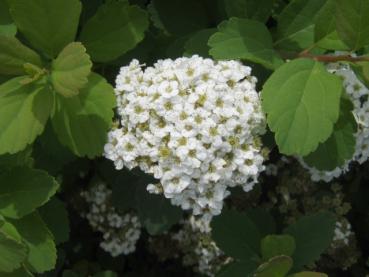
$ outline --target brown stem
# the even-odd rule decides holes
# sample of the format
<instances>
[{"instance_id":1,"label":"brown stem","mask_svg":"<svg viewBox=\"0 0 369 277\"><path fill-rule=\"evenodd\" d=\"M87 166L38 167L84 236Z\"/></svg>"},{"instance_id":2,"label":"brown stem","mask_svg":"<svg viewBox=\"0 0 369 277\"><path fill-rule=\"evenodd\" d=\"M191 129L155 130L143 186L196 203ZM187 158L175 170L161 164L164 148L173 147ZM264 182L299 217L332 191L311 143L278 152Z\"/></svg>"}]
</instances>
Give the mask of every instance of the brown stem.
<instances>
[{"instance_id":1,"label":"brown stem","mask_svg":"<svg viewBox=\"0 0 369 277\"><path fill-rule=\"evenodd\" d=\"M355 57L348 55L338 55L334 56L326 55L314 55L304 51L300 53L299 52L298 57L303 58L308 58L313 59L317 61L326 62L333 62L346 61L353 62L368 61L369 63L369 56L361 56Z\"/></svg>"}]
</instances>

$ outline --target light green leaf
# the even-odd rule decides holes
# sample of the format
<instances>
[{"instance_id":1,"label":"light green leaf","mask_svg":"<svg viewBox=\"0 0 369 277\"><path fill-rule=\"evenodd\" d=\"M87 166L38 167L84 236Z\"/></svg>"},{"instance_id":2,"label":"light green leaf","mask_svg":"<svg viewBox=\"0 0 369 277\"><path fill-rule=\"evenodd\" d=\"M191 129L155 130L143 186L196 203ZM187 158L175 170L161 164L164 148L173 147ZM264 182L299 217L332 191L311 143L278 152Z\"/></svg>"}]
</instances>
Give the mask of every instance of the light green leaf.
<instances>
[{"instance_id":1,"label":"light green leaf","mask_svg":"<svg viewBox=\"0 0 369 277\"><path fill-rule=\"evenodd\" d=\"M340 98L342 93L342 81L338 76L328 73L324 66L319 62L307 59L296 59L285 64L273 73L264 85L262 93L262 104L264 112L267 114L267 120L269 128L275 133L275 139L281 153L289 155L295 154L305 156L313 151L317 148L319 143L326 141L333 131L333 126L338 119L339 113Z\"/></svg>"},{"instance_id":2,"label":"light green leaf","mask_svg":"<svg viewBox=\"0 0 369 277\"><path fill-rule=\"evenodd\" d=\"M99 8L97 12L84 26L81 32L80 39L86 47L88 52L91 56L92 60L96 62L105 62L113 60L135 47L144 37L144 33L149 25L147 13L142 9L136 6L130 6L127 1L117 2L119 1L110 1Z\"/></svg>"},{"instance_id":3,"label":"light green leaf","mask_svg":"<svg viewBox=\"0 0 369 277\"><path fill-rule=\"evenodd\" d=\"M259 63L268 68L274 69L284 63L273 48L271 35L265 25L257 21L247 19L231 18L230 20L222 22L218 27L218 32L211 36L208 43L211 48L209 52L210 55L217 59L242 59L251 61L257 63Z\"/></svg>"},{"instance_id":4,"label":"light green leaf","mask_svg":"<svg viewBox=\"0 0 369 277\"><path fill-rule=\"evenodd\" d=\"M27 269L23 267L16 270L11 272L12 273L1 273L1 276L4 277L34 277L34 275L27 270Z\"/></svg>"},{"instance_id":5,"label":"light green leaf","mask_svg":"<svg viewBox=\"0 0 369 277\"><path fill-rule=\"evenodd\" d=\"M252 277L254 272L257 267L257 263L253 261L235 261L228 264L221 269L216 275L216 277Z\"/></svg>"},{"instance_id":6,"label":"light green leaf","mask_svg":"<svg viewBox=\"0 0 369 277\"><path fill-rule=\"evenodd\" d=\"M266 22L271 14L273 8L274 0L250 0L244 1L246 0L223 0L225 8L226 14L227 12L228 17L232 17L247 18L257 20L262 22Z\"/></svg>"},{"instance_id":7,"label":"light green leaf","mask_svg":"<svg viewBox=\"0 0 369 277\"><path fill-rule=\"evenodd\" d=\"M274 45L279 49L297 51L310 47L314 42L314 21L319 11L324 5L327 0L292 0L284 9L278 17L276 40Z\"/></svg>"},{"instance_id":8,"label":"light green leaf","mask_svg":"<svg viewBox=\"0 0 369 277\"><path fill-rule=\"evenodd\" d=\"M66 45L74 40L77 30L81 8L81 4L79 0L8 0L11 14L19 30L31 43L33 47L44 52L51 57L55 57Z\"/></svg>"},{"instance_id":9,"label":"light green leaf","mask_svg":"<svg viewBox=\"0 0 369 277\"><path fill-rule=\"evenodd\" d=\"M68 212L63 202L54 196L53 198L40 208L38 210L42 218L49 229L55 238L55 242L57 245L68 241L70 229L69 228L69 223Z\"/></svg>"},{"instance_id":10,"label":"light green leaf","mask_svg":"<svg viewBox=\"0 0 369 277\"><path fill-rule=\"evenodd\" d=\"M213 35L216 31L215 27L210 29L204 29L197 32L192 35L187 41L184 46L185 51L185 55L191 56L196 54L202 57L209 57L209 47L207 43L211 35Z\"/></svg>"},{"instance_id":11,"label":"light green leaf","mask_svg":"<svg viewBox=\"0 0 369 277\"><path fill-rule=\"evenodd\" d=\"M0 229L0 275L2 276L6 274L3 272L11 272L16 269L20 267L22 262L24 261L27 256L27 247L21 242L15 239L11 236L7 234L7 232L3 230L3 225Z\"/></svg>"},{"instance_id":12,"label":"light green leaf","mask_svg":"<svg viewBox=\"0 0 369 277\"><path fill-rule=\"evenodd\" d=\"M53 94L45 88L43 84L36 82L25 85L20 84L25 77L16 77L0 85L0 144L0 154L9 153L15 153L24 149L28 144L32 143L37 136L42 133L45 124L50 114L53 103Z\"/></svg>"},{"instance_id":13,"label":"light green leaf","mask_svg":"<svg viewBox=\"0 0 369 277\"><path fill-rule=\"evenodd\" d=\"M255 272L254 277L285 277L292 267L293 263L293 261L290 257L281 255L282 256L277 256L272 258L268 261L259 266L257 270Z\"/></svg>"},{"instance_id":14,"label":"light green leaf","mask_svg":"<svg viewBox=\"0 0 369 277\"><path fill-rule=\"evenodd\" d=\"M351 101L343 98L341 102L340 116L334 127L333 133L331 135L324 143L320 144L316 150L304 158L304 161L310 166L314 167L319 170L329 171L343 165L344 163L352 158L355 151L356 138L355 135L357 127L356 121L352 113L353 106Z\"/></svg>"},{"instance_id":15,"label":"light green leaf","mask_svg":"<svg viewBox=\"0 0 369 277\"><path fill-rule=\"evenodd\" d=\"M44 171L23 167L15 167L8 170L3 170L0 174L0 183L2 184L0 187L0 214L12 218L20 218L30 213L40 206L47 202L55 193L58 188L58 185L55 180Z\"/></svg>"},{"instance_id":16,"label":"light green leaf","mask_svg":"<svg viewBox=\"0 0 369 277\"><path fill-rule=\"evenodd\" d=\"M52 235L39 215L35 212L17 220L12 220L11 222L16 228L22 237L24 242L28 247L29 251L26 263L26 266L35 272L40 273L50 270L54 268L56 263L56 250Z\"/></svg>"},{"instance_id":17,"label":"light green leaf","mask_svg":"<svg viewBox=\"0 0 369 277\"><path fill-rule=\"evenodd\" d=\"M0 74L11 75L25 75L24 64L29 63L42 67L41 57L35 52L21 43L17 38L13 37L6 36L0 35Z\"/></svg>"},{"instance_id":18,"label":"light green leaf","mask_svg":"<svg viewBox=\"0 0 369 277\"><path fill-rule=\"evenodd\" d=\"M6 0L0 0L0 35L11 36L15 36L17 31L17 29L14 23L13 22L9 12L9 8L7 4Z\"/></svg>"},{"instance_id":19,"label":"light green leaf","mask_svg":"<svg viewBox=\"0 0 369 277\"><path fill-rule=\"evenodd\" d=\"M267 235L269 236L264 237L261 242L261 250L262 256L264 260L268 260L276 256L284 255L287 256L292 256L295 250L295 241L293 237L288 235Z\"/></svg>"},{"instance_id":20,"label":"light green leaf","mask_svg":"<svg viewBox=\"0 0 369 277\"><path fill-rule=\"evenodd\" d=\"M249 261L258 256L258 254L260 247L260 241L261 239L260 234L253 222L244 214L235 211L225 210L218 216L213 219L211 223L212 231L212 236L218 247L231 257L239 259L243 261Z\"/></svg>"},{"instance_id":21,"label":"light green leaf","mask_svg":"<svg viewBox=\"0 0 369 277\"><path fill-rule=\"evenodd\" d=\"M354 0L350 1L344 0L336 0L336 26L339 37L353 50L357 50L364 46L369 45L369 0Z\"/></svg>"},{"instance_id":22,"label":"light green leaf","mask_svg":"<svg viewBox=\"0 0 369 277\"><path fill-rule=\"evenodd\" d=\"M78 94L80 89L88 82L88 75L90 74L92 65L89 55L86 54L86 49L81 43L77 42L72 42L65 47L60 53L56 59L52 63L52 67L51 80L55 90L59 93L65 97L70 97L74 96Z\"/></svg>"},{"instance_id":23,"label":"light green leaf","mask_svg":"<svg viewBox=\"0 0 369 277\"><path fill-rule=\"evenodd\" d=\"M55 111L52 117L52 121L53 127L61 143L67 146L78 156L87 156L91 158L101 154L107 139L107 132L111 126L113 115L113 109L115 106L115 99L113 87L107 83L104 78L97 74L91 72L86 86L82 88L77 96L68 99L57 94Z\"/></svg>"},{"instance_id":24,"label":"light green leaf","mask_svg":"<svg viewBox=\"0 0 369 277\"><path fill-rule=\"evenodd\" d=\"M313 215L303 217L293 224L288 227L284 232L294 237L296 244L296 249L292 257L294 262L294 271L301 269L304 265L308 265L316 260L321 255L323 251L327 249L331 243L334 235L335 223L336 222L334 217L331 213L325 212L321 212Z\"/></svg>"}]
</instances>

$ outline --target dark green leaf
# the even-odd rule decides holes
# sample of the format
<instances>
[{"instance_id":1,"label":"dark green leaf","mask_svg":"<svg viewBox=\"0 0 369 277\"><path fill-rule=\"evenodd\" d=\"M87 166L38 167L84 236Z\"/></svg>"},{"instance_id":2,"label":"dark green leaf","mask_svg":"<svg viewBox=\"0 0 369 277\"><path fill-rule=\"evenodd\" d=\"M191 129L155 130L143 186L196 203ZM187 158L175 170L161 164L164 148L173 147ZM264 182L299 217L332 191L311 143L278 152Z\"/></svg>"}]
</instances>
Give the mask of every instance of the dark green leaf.
<instances>
[{"instance_id":1,"label":"dark green leaf","mask_svg":"<svg viewBox=\"0 0 369 277\"><path fill-rule=\"evenodd\" d=\"M284 255L287 256L292 256L295 250L295 241L293 237L288 235L267 235L269 236L264 237L261 242L261 250L262 256L264 260L268 260L276 256Z\"/></svg>"},{"instance_id":2,"label":"dark green leaf","mask_svg":"<svg viewBox=\"0 0 369 277\"><path fill-rule=\"evenodd\" d=\"M185 52L186 55L190 56L196 54L202 57L209 57L209 47L207 43L211 35L213 35L216 31L215 27L210 29L207 29L201 30L192 35L187 41L184 46Z\"/></svg>"},{"instance_id":3,"label":"dark green leaf","mask_svg":"<svg viewBox=\"0 0 369 277\"><path fill-rule=\"evenodd\" d=\"M9 12L9 8L6 1L8 0L0 0L0 35L13 36L15 36L17 31L17 29L14 23L13 22Z\"/></svg>"},{"instance_id":4,"label":"dark green leaf","mask_svg":"<svg viewBox=\"0 0 369 277\"><path fill-rule=\"evenodd\" d=\"M112 271L103 271L99 272L93 275L93 277L118 277L117 273L116 273Z\"/></svg>"},{"instance_id":5,"label":"dark green leaf","mask_svg":"<svg viewBox=\"0 0 369 277\"><path fill-rule=\"evenodd\" d=\"M91 63L90 58L86 53L86 49L81 43L77 42L72 42L63 49L58 56L52 63L51 81L55 90L59 93L65 97L70 97L74 96L78 94L80 89L88 82L88 76L91 72L92 62Z\"/></svg>"},{"instance_id":6,"label":"dark green leaf","mask_svg":"<svg viewBox=\"0 0 369 277\"><path fill-rule=\"evenodd\" d=\"M224 2L226 12L228 17L232 17L247 18L257 20L262 22L266 22L271 14L274 0L246 0L248 1L242 0L223 0Z\"/></svg>"},{"instance_id":7,"label":"dark green leaf","mask_svg":"<svg viewBox=\"0 0 369 277\"><path fill-rule=\"evenodd\" d=\"M15 167L11 169L2 171L0 174L0 199L0 214L12 218L20 218L34 211L38 207L47 202L54 193L55 195L58 185L54 179L45 172L40 170L32 169L25 167Z\"/></svg>"},{"instance_id":8,"label":"dark green leaf","mask_svg":"<svg viewBox=\"0 0 369 277\"><path fill-rule=\"evenodd\" d=\"M321 212L313 215L303 217L293 224L288 227L284 232L294 237L296 244L296 249L292 257L294 262L294 271L301 269L304 265L308 265L318 259L324 250L326 250L331 243L334 235L335 223L336 222L334 217L331 213L325 212Z\"/></svg>"},{"instance_id":9,"label":"dark green leaf","mask_svg":"<svg viewBox=\"0 0 369 277\"><path fill-rule=\"evenodd\" d=\"M252 274L257 267L257 263L252 261L235 261L225 266L217 273L216 277L250 277L254 275Z\"/></svg>"},{"instance_id":10,"label":"dark green leaf","mask_svg":"<svg viewBox=\"0 0 369 277\"><path fill-rule=\"evenodd\" d=\"M36 272L39 273L53 269L55 267L56 259L56 250L52 235L39 215L35 212L24 217L20 219L11 221L18 231L26 245L28 246L29 251L26 264L27 267Z\"/></svg>"},{"instance_id":11,"label":"dark green leaf","mask_svg":"<svg viewBox=\"0 0 369 277\"><path fill-rule=\"evenodd\" d=\"M252 221L257 228L261 236L262 237L267 236L266 235L275 233L276 231L276 224L274 219L269 212L264 209L260 208L254 208L246 211L246 214L248 218Z\"/></svg>"},{"instance_id":12,"label":"dark green leaf","mask_svg":"<svg viewBox=\"0 0 369 277\"><path fill-rule=\"evenodd\" d=\"M329 73L321 63L307 59L296 59L285 64L272 74L264 85L262 93L262 105L264 110L267 114L267 120L269 128L275 133L276 142L281 153L289 155L294 154L304 156L312 152L317 148L319 143L326 141L333 131L333 127L339 116L339 107L342 90L342 81L339 77Z\"/></svg>"},{"instance_id":13,"label":"dark green leaf","mask_svg":"<svg viewBox=\"0 0 369 277\"><path fill-rule=\"evenodd\" d=\"M364 46L369 44L369 0L336 0L336 26L339 37L353 50L357 50Z\"/></svg>"},{"instance_id":14,"label":"dark green leaf","mask_svg":"<svg viewBox=\"0 0 369 277\"><path fill-rule=\"evenodd\" d=\"M120 2L116 1L110 1L99 8L97 12L84 26L81 32L80 39L86 47L88 52L93 60L97 62L105 62L113 60L135 47L144 37L144 33L149 26L147 13L142 9L136 6L129 6L127 1Z\"/></svg>"},{"instance_id":15,"label":"dark green leaf","mask_svg":"<svg viewBox=\"0 0 369 277\"><path fill-rule=\"evenodd\" d=\"M81 4L79 0L8 0L9 5L12 17L18 28L31 43L35 48L43 51L51 57L55 57L66 45L74 40L77 30L80 12L81 12Z\"/></svg>"},{"instance_id":16,"label":"dark green leaf","mask_svg":"<svg viewBox=\"0 0 369 277\"><path fill-rule=\"evenodd\" d=\"M323 273L316 272L304 271L305 272L296 273L292 275L287 276L289 277L328 277L328 275Z\"/></svg>"},{"instance_id":17,"label":"dark green leaf","mask_svg":"<svg viewBox=\"0 0 369 277\"><path fill-rule=\"evenodd\" d=\"M304 160L308 165L320 170L330 171L342 165L353 157L355 151L356 139L355 134L357 130L357 126L356 121L352 112L353 106L350 100L342 98L339 118L334 127L333 132L329 138L324 143L320 144L316 150L304 158Z\"/></svg>"},{"instance_id":18,"label":"dark green leaf","mask_svg":"<svg viewBox=\"0 0 369 277\"><path fill-rule=\"evenodd\" d=\"M218 247L224 251L229 256L245 261L250 261L257 257L259 252L261 239L260 234L253 222L245 214L229 210L224 210L222 214L214 218L211 223L212 231L212 236Z\"/></svg>"},{"instance_id":19,"label":"dark green leaf","mask_svg":"<svg viewBox=\"0 0 369 277\"><path fill-rule=\"evenodd\" d=\"M88 84L82 88L77 96L69 98L65 98L58 95L57 98L55 112L52 118L53 127L61 143L67 146L78 156L87 156L91 158L101 154L107 139L107 132L111 125L115 103L114 91L111 85L107 83L104 78L92 72L89 76Z\"/></svg>"},{"instance_id":20,"label":"dark green leaf","mask_svg":"<svg viewBox=\"0 0 369 277\"><path fill-rule=\"evenodd\" d=\"M23 45L19 40L14 37L11 37L0 35L0 74L9 75L25 75L24 63L30 63L41 67L42 63L39 55L35 52L29 48Z\"/></svg>"},{"instance_id":21,"label":"dark green leaf","mask_svg":"<svg viewBox=\"0 0 369 277\"><path fill-rule=\"evenodd\" d=\"M270 33L264 24L260 23L260 22L247 19L231 18L230 20L222 22L218 27L218 32L211 36L208 43L211 48L209 52L210 55L217 59L242 59L252 61L252 62L259 63L268 68L274 69L280 66L283 62L276 52L274 50L272 44L272 39Z\"/></svg>"},{"instance_id":22,"label":"dark green leaf","mask_svg":"<svg viewBox=\"0 0 369 277\"><path fill-rule=\"evenodd\" d=\"M285 277L286 275L290 270L292 268L293 262L291 258L287 256L277 256L272 258L268 261L259 266L254 275L254 277Z\"/></svg>"}]
</instances>

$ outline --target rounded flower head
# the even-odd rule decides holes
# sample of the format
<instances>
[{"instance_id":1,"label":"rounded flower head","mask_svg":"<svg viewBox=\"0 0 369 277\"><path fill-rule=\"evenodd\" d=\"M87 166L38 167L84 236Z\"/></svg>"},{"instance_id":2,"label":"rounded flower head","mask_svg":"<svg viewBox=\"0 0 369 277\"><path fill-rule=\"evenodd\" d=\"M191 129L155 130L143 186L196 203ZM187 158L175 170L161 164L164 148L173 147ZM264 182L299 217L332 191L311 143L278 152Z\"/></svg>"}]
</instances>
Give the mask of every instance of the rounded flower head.
<instances>
[{"instance_id":1,"label":"rounded flower head","mask_svg":"<svg viewBox=\"0 0 369 277\"><path fill-rule=\"evenodd\" d=\"M261 108L259 96L255 89L256 78L250 75L252 69L236 61L223 61L217 62L197 57L160 60L152 67L142 68L137 60L133 60L128 66L122 67L116 81L116 93L119 113L121 120L121 128L109 132L109 141L105 148L105 156L114 161L117 169L140 167L144 172L152 174L161 183L147 187L150 192L159 193L161 192L175 204L185 209L192 209L195 214L209 213L214 215L220 213L224 198L229 195L228 187L242 185L247 192L253 187L260 172L264 169L259 136L265 131L265 120Z\"/></svg>"}]
</instances>

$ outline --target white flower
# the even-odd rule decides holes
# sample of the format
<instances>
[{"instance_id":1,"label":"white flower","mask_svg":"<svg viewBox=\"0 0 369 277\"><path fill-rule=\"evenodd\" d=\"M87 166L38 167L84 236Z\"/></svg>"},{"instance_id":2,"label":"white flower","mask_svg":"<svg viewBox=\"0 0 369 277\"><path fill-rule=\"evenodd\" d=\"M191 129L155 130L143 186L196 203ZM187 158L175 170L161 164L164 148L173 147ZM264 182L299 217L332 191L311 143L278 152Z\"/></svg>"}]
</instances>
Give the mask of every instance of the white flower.
<instances>
[{"instance_id":1,"label":"white flower","mask_svg":"<svg viewBox=\"0 0 369 277\"><path fill-rule=\"evenodd\" d=\"M252 189L260 172L264 170L261 146L257 142L260 136L265 130L265 122L260 103L259 96L255 89L256 78L250 75L252 69L236 61L216 61L194 56L189 58L159 60L153 67L142 68L137 60L133 60L128 66L122 67L116 81L116 92L121 129L113 130L108 134L108 142L105 148L105 156L109 159L113 160L117 169L138 167L145 172L152 174L160 181L160 185L150 185L146 188L152 193L163 193L165 197L170 198L173 204L180 206L184 209L192 209L194 214L206 214L215 215L220 213L223 205L223 199L229 195L228 187L240 185L247 191Z\"/></svg>"}]
</instances>

